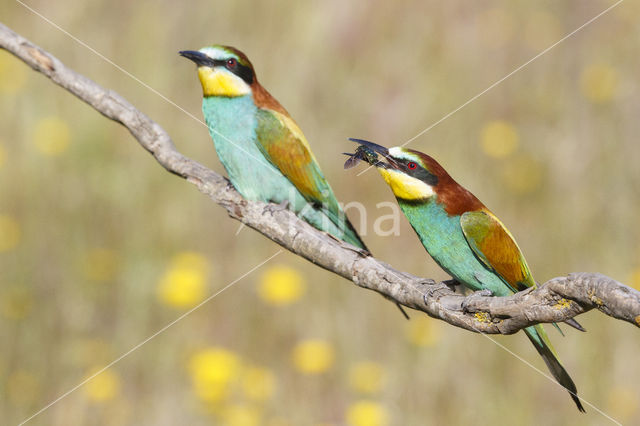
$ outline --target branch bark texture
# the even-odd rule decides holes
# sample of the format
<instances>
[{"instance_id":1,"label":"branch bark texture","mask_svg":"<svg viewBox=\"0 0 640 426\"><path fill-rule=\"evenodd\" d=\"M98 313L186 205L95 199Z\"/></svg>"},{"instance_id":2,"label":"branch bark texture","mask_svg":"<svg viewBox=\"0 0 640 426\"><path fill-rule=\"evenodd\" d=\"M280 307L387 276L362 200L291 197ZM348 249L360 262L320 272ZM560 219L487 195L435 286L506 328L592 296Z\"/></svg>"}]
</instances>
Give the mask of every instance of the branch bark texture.
<instances>
[{"instance_id":1,"label":"branch bark texture","mask_svg":"<svg viewBox=\"0 0 640 426\"><path fill-rule=\"evenodd\" d=\"M445 321L450 324L472 331L493 334L510 334L535 323L561 322L593 309L640 327L640 292L598 273L575 273L553 279L534 289L529 289L508 297L488 297L475 294L466 297L453 291L447 283L439 283L403 272L317 230L299 219L290 211L276 208L272 205L244 200L225 178L178 152L169 135L156 123L118 94L73 71L52 55L0 23L0 46L80 99L108 118L120 123L128 129L141 146L151 153L161 166L193 184L204 194L227 210L230 216L261 233L288 250L364 288L376 291L404 305Z\"/></svg>"}]
</instances>

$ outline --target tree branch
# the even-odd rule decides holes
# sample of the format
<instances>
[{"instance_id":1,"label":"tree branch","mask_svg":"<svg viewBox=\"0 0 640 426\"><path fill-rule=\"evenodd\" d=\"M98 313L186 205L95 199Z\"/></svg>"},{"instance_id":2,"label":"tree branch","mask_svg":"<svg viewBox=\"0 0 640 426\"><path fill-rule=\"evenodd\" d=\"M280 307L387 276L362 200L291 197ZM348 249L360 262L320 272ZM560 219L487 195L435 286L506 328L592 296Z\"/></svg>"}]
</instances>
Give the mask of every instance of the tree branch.
<instances>
[{"instance_id":1,"label":"tree branch","mask_svg":"<svg viewBox=\"0 0 640 426\"><path fill-rule=\"evenodd\" d=\"M417 277L398 270L306 224L288 210L270 208L268 204L244 200L226 179L178 152L170 137L161 127L119 95L66 67L61 61L0 23L0 47L10 52L30 66L82 100L107 117L124 125L142 147L149 151L166 170L184 178L196 186L201 192L226 209L229 215L266 236L283 247L323 268L354 282L358 286L378 292L404 305L445 321L450 324L476 332L510 334L530 325L543 322L560 322L596 308L605 314L640 327L640 293L612 279L597 273L577 273L553 279L535 289L530 289L508 297L487 297L474 294L466 297L455 293L447 284Z\"/></svg>"}]
</instances>

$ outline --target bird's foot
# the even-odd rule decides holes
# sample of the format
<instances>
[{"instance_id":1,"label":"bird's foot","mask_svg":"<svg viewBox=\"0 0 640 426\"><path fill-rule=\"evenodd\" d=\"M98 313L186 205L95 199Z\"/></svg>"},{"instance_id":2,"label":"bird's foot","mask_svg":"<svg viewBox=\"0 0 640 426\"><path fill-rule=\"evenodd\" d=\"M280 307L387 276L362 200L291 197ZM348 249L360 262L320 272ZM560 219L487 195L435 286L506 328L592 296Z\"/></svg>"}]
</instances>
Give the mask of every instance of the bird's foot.
<instances>
[{"instance_id":1,"label":"bird's foot","mask_svg":"<svg viewBox=\"0 0 640 426\"><path fill-rule=\"evenodd\" d=\"M461 305L463 312L470 312L469 306L473 300L478 298L485 297L489 297L493 296L493 292L491 290L487 289L483 289L473 293L468 296L463 300Z\"/></svg>"},{"instance_id":2,"label":"bird's foot","mask_svg":"<svg viewBox=\"0 0 640 426\"><path fill-rule=\"evenodd\" d=\"M456 282L452 280L453 281L448 281L442 282L426 285L426 289L423 294L423 301L427 306L429 303L429 299L434 298L438 298L442 295L446 295L453 291L452 286L451 288L451 284Z\"/></svg>"},{"instance_id":3,"label":"bird's foot","mask_svg":"<svg viewBox=\"0 0 640 426\"><path fill-rule=\"evenodd\" d=\"M290 203L288 200L283 200L283 201L277 204L273 203L270 203L264 208L263 213L269 212L272 216L275 212L277 212L289 209Z\"/></svg>"},{"instance_id":4,"label":"bird's foot","mask_svg":"<svg viewBox=\"0 0 640 426\"><path fill-rule=\"evenodd\" d=\"M454 279L450 279L452 280L448 280L442 281L442 284L445 284L451 291L456 292L456 287L458 287L462 285L457 281Z\"/></svg>"}]
</instances>

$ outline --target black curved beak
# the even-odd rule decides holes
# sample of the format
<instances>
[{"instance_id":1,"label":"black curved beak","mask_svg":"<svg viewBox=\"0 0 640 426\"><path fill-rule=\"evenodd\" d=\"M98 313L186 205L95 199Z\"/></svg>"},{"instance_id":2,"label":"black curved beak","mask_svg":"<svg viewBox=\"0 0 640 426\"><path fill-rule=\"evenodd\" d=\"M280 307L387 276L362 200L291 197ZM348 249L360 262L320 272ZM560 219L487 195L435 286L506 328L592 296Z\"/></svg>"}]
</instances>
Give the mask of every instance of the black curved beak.
<instances>
[{"instance_id":1,"label":"black curved beak","mask_svg":"<svg viewBox=\"0 0 640 426\"><path fill-rule=\"evenodd\" d=\"M213 60L206 55L198 51L184 50L186 51L180 51L179 54L184 57L191 60L199 66L214 66Z\"/></svg>"},{"instance_id":2,"label":"black curved beak","mask_svg":"<svg viewBox=\"0 0 640 426\"><path fill-rule=\"evenodd\" d=\"M354 138L350 138L348 139L359 144L367 147L377 153L381 155L386 159L388 163L386 163L379 161L373 165L377 167L389 168L390 167L394 168L398 168L397 162L391 157L387 148L383 146L366 140Z\"/></svg>"}]
</instances>

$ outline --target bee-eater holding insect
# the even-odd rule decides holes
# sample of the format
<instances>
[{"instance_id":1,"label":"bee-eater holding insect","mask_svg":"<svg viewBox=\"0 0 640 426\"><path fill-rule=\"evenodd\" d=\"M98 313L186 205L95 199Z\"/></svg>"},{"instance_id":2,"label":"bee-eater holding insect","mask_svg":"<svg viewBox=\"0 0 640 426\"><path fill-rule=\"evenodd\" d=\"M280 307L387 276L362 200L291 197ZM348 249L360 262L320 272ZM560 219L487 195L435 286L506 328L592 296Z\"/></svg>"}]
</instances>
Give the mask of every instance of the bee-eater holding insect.
<instances>
[{"instance_id":1,"label":"bee-eater holding insect","mask_svg":"<svg viewBox=\"0 0 640 426\"><path fill-rule=\"evenodd\" d=\"M299 216L313 226L353 245L366 250L365 246L352 225L345 215L318 164L303 133L288 113L273 96L262 87L256 77L253 66L246 55L232 47L215 45L195 51L181 51L180 54L196 63L199 78L203 91L203 113L218 155L228 174L230 181L243 197L249 200L285 204Z\"/></svg>"},{"instance_id":2,"label":"bee-eater holding insect","mask_svg":"<svg viewBox=\"0 0 640 426\"><path fill-rule=\"evenodd\" d=\"M375 166L393 192L401 208L427 251L438 264L458 282L475 291L488 289L494 296L506 296L536 285L525 259L512 235L497 217L490 211L470 192L457 183L432 157L417 151L400 147L387 148L374 143L358 139L350 139L360 144L355 154L351 154L345 166L352 167L361 159ZM575 384L559 360L542 325L538 324L523 329L557 381L568 391L580 411L584 412ZM378 161L378 153L382 156L385 161Z\"/></svg>"}]
</instances>

